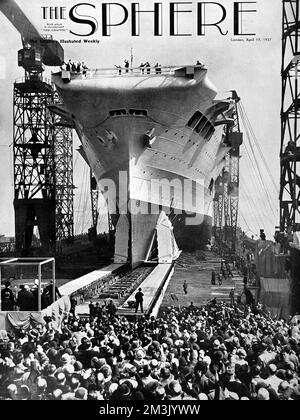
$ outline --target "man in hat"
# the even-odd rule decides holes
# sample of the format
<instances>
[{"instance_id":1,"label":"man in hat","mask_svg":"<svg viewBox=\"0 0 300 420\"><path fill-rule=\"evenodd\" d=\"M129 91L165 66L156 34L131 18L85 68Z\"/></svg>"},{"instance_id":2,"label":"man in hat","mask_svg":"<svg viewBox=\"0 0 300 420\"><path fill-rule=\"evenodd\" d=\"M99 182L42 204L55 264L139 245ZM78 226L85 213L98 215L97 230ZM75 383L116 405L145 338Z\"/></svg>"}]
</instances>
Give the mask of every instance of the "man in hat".
<instances>
[{"instance_id":1,"label":"man in hat","mask_svg":"<svg viewBox=\"0 0 300 420\"><path fill-rule=\"evenodd\" d=\"M20 311L28 311L32 310L33 304L33 295L31 291L30 290L28 285L22 285L20 286L20 290L18 293L17 302L17 306L18 306Z\"/></svg>"},{"instance_id":2,"label":"man in hat","mask_svg":"<svg viewBox=\"0 0 300 420\"><path fill-rule=\"evenodd\" d=\"M144 293L143 295L142 290L143 289L139 288L137 293L135 294L136 306L135 313L137 313L139 307L140 307L142 314L143 312L143 299Z\"/></svg>"},{"instance_id":3,"label":"man in hat","mask_svg":"<svg viewBox=\"0 0 300 420\"><path fill-rule=\"evenodd\" d=\"M233 307L235 303L235 290L236 289L232 288L229 293L230 303Z\"/></svg>"},{"instance_id":4,"label":"man in hat","mask_svg":"<svg viewBox=\"0 0 300 420\"><path fill-rule=\"evenodd\" d=\"M107 311L110 317L114 317L116 315L117 309L115 305L114 304L112 299L110 299L108 304L107 307Z\"/></svg>"},{"instance_id":5,"label":"man in hat","mask_svg":"<svg viewBox=\"0 0 300 420\"><path fill-rule=\"evenodd\" d=\"M39 280L37 279L34 280L34 285L31 290L33 297L33 306L32 310L34 311L38 311L38 301L39 297L38 292L38 288Z\"/></svg>"},{"instance_id":6,"label":"man in hat","mask_svg":"<svg viewBox=\"0 0 300 420\"><path fill-rule=\"evenodd\" d=\"M53 280L51 279L48 285L44 288L43 293L44 300L47 305L46 307L50 306L53 302ZM62 297L62 296L57 286L55 286L54 291L54 300L57 300Z\"/></svg>"},{"instance_id":7,"label":"man in hat","mask_svg":"<svg viewBox=\"0 0 300 420\"><path fill-rule=\"evenodd\" d=\"M7 280L4 284L5 287L4 288L1 292L1 310L4 311L13 311L14 309L15 300L14 295L11 289L10 288L10 282L8 281Z\"/></svg>"}]
</instances>

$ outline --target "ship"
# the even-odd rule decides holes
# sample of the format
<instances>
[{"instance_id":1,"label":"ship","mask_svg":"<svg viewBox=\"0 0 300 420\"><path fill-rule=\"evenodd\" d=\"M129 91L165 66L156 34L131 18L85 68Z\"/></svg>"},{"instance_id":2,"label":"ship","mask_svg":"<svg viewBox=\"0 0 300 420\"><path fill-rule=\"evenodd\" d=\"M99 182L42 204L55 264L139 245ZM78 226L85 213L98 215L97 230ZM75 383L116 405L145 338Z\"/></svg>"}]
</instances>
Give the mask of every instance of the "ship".
<instances>
[{"instance_id":1,"label":"ship","mask_svg":"<svg viewBox=\"0 0 300 420\"><path fill-rule=\"evenodd\" d=\"M218 90L209 79L207 68L203 64L160 67L142 68L87 69L77 72L62 70L52 74L52 79L63 102L63 111L72 119L81 143L81 153L88 163L106 200L116 231L114 262L129 262L133 267L147 260L154 238L154 233L158 222L168 224L175 239L173 250L187 250L203 249L210 241L212 229L213 199L217 180L224 168L225 157L231 147L226 140L226 132L232 121L234 102L231 97L218 99Z\"/></svg>"}]
</instances>

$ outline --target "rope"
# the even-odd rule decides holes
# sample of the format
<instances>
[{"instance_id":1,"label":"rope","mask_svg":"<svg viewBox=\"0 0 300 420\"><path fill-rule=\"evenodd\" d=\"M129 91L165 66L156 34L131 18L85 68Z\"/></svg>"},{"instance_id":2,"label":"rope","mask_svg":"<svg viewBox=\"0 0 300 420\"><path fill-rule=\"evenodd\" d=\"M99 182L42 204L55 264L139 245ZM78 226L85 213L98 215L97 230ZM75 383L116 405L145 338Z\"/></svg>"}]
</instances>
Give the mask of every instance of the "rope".
<instances>
[{"instance_id":1,"label":"rope","mask_svg":"<svg viewBox=\"0 0 300 420\"><path fill-rule=\"evenodd\" d=\"M272 183L274 187L276 192L279 193L279 188L274 179L270 169L263 153L258 140L255 134L249 119L245 110L242 102L241 101L240 106L241 108L243 113L244 113L250 132L251 133L262 160L264 164Z\"/></svg>"}]
</instances>

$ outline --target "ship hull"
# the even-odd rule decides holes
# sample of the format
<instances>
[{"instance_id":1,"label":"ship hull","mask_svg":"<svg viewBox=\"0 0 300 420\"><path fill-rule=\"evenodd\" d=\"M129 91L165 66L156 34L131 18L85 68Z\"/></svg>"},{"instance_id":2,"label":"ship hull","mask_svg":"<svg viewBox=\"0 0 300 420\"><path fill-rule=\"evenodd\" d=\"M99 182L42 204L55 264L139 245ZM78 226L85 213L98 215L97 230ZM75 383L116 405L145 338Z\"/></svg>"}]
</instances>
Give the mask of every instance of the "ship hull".
<instances>
[{"instance_id":1,"label":"ship hull","mask_svg":"<svg viewBox=\"0 0 300 420\"><path fill-rule=\"evenodd\" d=\"M229 108L228 102L214 101L217 91L209 81L205 70L194 68L194 77L190 77L190 71L180 69L177 73L158 76L142 76L134 74L84 79L76 77L69 83L64 83L59 75L54 75L53 79L62 97L66 109L72 117L82 144L82 151L96 178L100 189L108 204L108 209L111 215L126 215L128 222L128 258L133 265L144 260L160 212L163 207L173 222L175 237L182 249L198 249L204 247L211 235L213 184L224 166L224 157L229 149L224 143L224 125L215 123ZM127 238L124 233L123 242Z\"/></svg>"}]
</instances>

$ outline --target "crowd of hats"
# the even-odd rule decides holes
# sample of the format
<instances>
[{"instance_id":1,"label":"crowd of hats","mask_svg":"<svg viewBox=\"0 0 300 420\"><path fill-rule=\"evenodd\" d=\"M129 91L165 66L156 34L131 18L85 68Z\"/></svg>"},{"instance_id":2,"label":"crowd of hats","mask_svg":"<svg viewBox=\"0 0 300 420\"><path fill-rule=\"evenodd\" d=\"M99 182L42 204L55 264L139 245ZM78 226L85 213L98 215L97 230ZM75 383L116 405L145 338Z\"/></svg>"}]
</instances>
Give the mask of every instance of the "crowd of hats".
<instances>
[{"instance_id":1,"label":"crowd of hats","mask_svg":"<svg viewBox=\"0 0 300 420\"><path fill-rule=\"evenodd\" d=\"M260 309L241 308L215 301L201 307L169 308L158 318L144 316L133 320L107 315L98 318L91 317L88 322L72 316L65 322L60 331L55 331L49 319L45 326L40 325L28 331L20 330L14 334L0 331L0 398L14 400L156 400L273 400L278 399L291 400L300 398L299 371L299 332L300 322L297 317L288 321L272 319Z\"/></svg>"}]
</instances>

